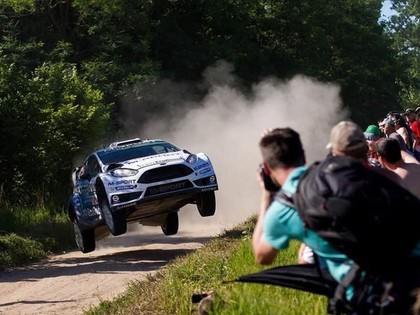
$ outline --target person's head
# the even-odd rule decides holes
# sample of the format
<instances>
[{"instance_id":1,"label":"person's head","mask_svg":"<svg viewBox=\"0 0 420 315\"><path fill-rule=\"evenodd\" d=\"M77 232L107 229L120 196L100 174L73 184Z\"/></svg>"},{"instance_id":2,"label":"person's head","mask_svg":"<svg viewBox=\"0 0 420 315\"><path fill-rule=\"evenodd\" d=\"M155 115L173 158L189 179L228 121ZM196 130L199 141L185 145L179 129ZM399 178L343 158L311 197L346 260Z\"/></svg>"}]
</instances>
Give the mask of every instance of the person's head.
<instances>
[{"instance_id":1,"label":"person's head","mask_svg":"<svg viewBox=\"0 0 420 315\"><path fill-rule=\"evenodd\" d=\"M394 110L389 112L388 112L386 116L386 118L395 119L396 116L400 115L400 112L396 110Z\"/></svg>"},{"instance_id":2,"label":"person's head","mask_svg":"<svg viewBox=\"0 0 420 315\"><path fill-rule=\"evenodd\" d=\"M380 158L380 161L382 165L384 161L388 163L393 164L401 160L402 160L401 150L399 142L395 139L391 138L384 138L377 142L376 147L377 152Z\"/></svg>"},{"instance_id":3,"label":"person's head","mask_svg":"<svg viewBox=\"0 0 420 315\"><path fill-rule=\"evenodd\" d=\"M415 109L416 119L418 121L420 121L420 107L418 107Z\"/></svg>"},{"instance_id":4,"label":"person's head","mask_svg":"<svg viewBox=\"0 0 420 315\"><path fill-rule=\"evenodd\" d=\"M406 124L404 118L401 116L397 116L394 120L394 121L396 128L397 129L398 129L402 127L406 127Z\"/></svg>"},{"instance_id":5,"label":"person's head","mask_svg":"<svg viewBox=\"0 0 420 315\"><path fill-rule=\"evenodd\" d=\"M330 141L328 145L331 149L333 155L340 156L348 156L353 157L359 159L367 159L368 147L363 130L358 125L353 122L349 121L341 121L333 127L330 133Z\"/></svg>"},{"instance_id":6,"label":"person's head","mask_svg":"<svg viewBox=\"0 0 420 315\"><path fill-rule=\"evenodd\" d=\"M407 109L404 114L404 115L407 119L408 122L414 122L416 118L416 114L414 110L412 109Z\"/></svg>"},{"instance_id":7,"label":"person's head","mask_svg":"<svg viewBox=\"0 0 420 315\"><path fill-rule=\"evenodd\" d=\"M272 169L280 168L287 169L301 166L305 164L305 155L299 134L291 128L276 128L265 134L260 140L259 145L264 163Z\"/></svg>"},{"instance_id":8,"label":"person's head","mask_svg":"<svg viewBox=\"0 0 420 315\"><path fill-rule=\"evenodd\" d=\"M395 132L396 132L395 121L390 118L386 118L381 122L380 126L384 127L383 128L383 132L387 135L389 135Z\"/></svg>"}]
</instances>

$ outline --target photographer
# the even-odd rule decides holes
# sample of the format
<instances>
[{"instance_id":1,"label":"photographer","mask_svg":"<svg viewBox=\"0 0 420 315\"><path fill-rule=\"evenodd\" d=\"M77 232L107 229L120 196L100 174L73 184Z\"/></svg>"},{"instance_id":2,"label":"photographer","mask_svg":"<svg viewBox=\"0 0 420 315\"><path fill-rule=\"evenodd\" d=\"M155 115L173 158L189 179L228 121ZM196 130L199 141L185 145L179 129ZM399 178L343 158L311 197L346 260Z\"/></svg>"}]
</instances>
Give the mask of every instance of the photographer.
<instances>
[{"instance_id":1,"label":"photographer","mask_svg":"<svg viewBox=\"0 0 420 315\"><path fill-rule=\"evenodd\" d=\"M344 254L337 251L314 232L305 228L297 212L293 207L286 205L275 199L272 201L272 192L265 189L263 179L259 172L258 179L262 188L260 210L252 240L253 249L256 261L261 264L267 265L273 263L279 251L288 247L290 240L295 239L307 244L317 255L322 266L326 266L335 280L341 281L350 268L351 263ZM290 128L277 128L265 134L260 141L259 145L262 155L264 171L277 186L287 195L292 195L296 190L300 178L306 170L305 163L305 156L299 134Z\"/></svg>"}]
</instances>

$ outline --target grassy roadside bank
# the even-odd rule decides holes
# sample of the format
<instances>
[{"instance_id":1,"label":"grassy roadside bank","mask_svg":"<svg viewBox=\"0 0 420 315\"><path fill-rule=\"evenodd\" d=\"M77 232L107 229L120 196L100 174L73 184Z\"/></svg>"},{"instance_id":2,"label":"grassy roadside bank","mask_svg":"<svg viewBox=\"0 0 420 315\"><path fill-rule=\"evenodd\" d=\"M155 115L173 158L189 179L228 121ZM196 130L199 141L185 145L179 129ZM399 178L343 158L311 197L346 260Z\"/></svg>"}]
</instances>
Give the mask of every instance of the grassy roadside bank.
<instances>
[{"instance_id":1,"label":"grassy roadside bank","mask_svg":"<svg viewBox=\"0 0 420 315\"><path fill-rule=\"evenodd\" d=\"M246 222L220 235L200 249L186 256L177 258L164 269L142 281L132 282L125 293L111 301L102 301L99 306L86 310L85 315L108 315L161 314L198 314L198 305L190 303L192 294L213 290L217 293L216 305L211 314L281 314L293 315L310 314L314 315L326 313L326 299L320 296L280 287L257 284L247 284L235 282L227 283L222 282L234 279L239 276L268 268L259 266L255 263L251 247L251 237L253 228L255 224L255 217ZM296 263L296 255L299 244L293 242L291 248L281 253L276 261L275 265Z\"/></svg>"},{"instance_id":2,"label":"grassy roadside bank","mask_svg":"<svg viewBox=\"0 0 420 315\"><path fill-rule=\"evenodd\" d=\"M3 204L0 207L0 270L24 265L41 260L51 253L59 253L75 247L72 227L68 218L64 211L58 211L52 206L40 206L36 208L20 207L12 208L7 205Z\"/></svg>"}]
</instances>

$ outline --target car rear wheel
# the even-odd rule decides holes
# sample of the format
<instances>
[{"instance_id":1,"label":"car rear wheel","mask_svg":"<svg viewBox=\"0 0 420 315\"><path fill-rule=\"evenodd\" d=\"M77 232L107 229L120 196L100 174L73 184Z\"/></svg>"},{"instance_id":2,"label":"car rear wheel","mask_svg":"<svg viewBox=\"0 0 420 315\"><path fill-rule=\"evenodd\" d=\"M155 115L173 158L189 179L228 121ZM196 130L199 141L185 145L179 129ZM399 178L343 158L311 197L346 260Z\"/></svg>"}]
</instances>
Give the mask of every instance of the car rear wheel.
<instances>
[{"instance_id":1,"label":"car rear wheel","mask_svg":"<svg viewBox=\"0 0 420 315\"><path fill-rule=\"evenodd\" d=\"M76 221L73 221L73 227L75 236L75 240L77 245L79 249L82 253L86 253L91 252L95 250L95 238L94 229L90 229L82 230Z\"/></svg>"},{"instance_id":2,"label":"car rear wheel","mask_svg":"<svg viewBox=\"0 0 420 315\"><path fill-rule=\"evenodd\" d=\"M177 233L178 231L179 226L179 222L178 213L176 212L171 212L173 213L169 213L166 218L165 221L161 227L164 234L167 235L173 235Z\"/></svg>"},{"instance_id":3,"label":"car rear wheel","mask_svg":"<svg viewBox=\"0 0 420 315\"><path fill-rule=\"evenodd\" d=\"M127 224L126 220L125 213L114 213L109 206L108 202L105 198L101 201L100 205L102 216L106 224L112 235L116 236L119 235L126 233L127 229Z\"/></svg>"},{"instance_id":4,"label":"car rear wheel","mask_svg":"<svg viewBox=\"0 0 420 315\"><path fill-rule=\"evenodd\" d=\"M215 195L214 191L207 191L209 192L204 192L200 193L197 202L197 207L199 212L202 217L212 216L215 214L216 206L216 202Z\"/></svg>"}]
</instances>

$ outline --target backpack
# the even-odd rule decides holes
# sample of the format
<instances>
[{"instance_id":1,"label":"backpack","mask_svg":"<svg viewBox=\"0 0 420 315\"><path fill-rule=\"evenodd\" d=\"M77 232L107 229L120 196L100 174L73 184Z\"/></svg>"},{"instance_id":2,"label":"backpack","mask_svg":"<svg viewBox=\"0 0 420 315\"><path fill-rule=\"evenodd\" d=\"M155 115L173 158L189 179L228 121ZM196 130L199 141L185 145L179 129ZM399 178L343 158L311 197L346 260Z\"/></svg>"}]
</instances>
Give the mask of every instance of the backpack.
<instances>
[{"instance_id":1,"label":"backpack","mask_svg":"<svg viewBox=\"0 0 420 315\"><path fill-rule=\"evenodd\" d=\"M384 301L389 295L385 287L394 284L393 294L404 296L399 302L407 299L411 290L420 284L418 275L420 270L420 261L409 256L420 239L420 200L396 183L373 169L369 169L358 160L350 157L331 156L321 162L317 162L310 166L300 179L296 193L290 197L280 190L276 195L276 199L295 208L306 227L314 231L338 250L354 261L358 273L351 273L347 279L343 290L343 283L339 284L335 297L332 301L336 310L341 309L337 304L345 305L345 288L352 285L356 291L352 303L346 305L347 309L358 309L383 303L373 302L376 295L376 301ZM406 281L400 281L404 277L413 281L409 286L405 286ZM381 305L380 312L384 311Z\"/></svg>"},{"instance_id":2,"label":"backpack","mask_svg":"<svg viewBox=\"0 0 420 315\"><path fill-rule=\"evenodd\" d=\"M332 156L321 162L313 163L300 179L296 193L292 196L285 196L283 192L278 192L277 197L283 201L292 202L303 222L306 227L314 231L339 251L345 254L357 263L364 269L375 273L382 274L402 266L407 260L413 249L420 240L420 200L396 183L374 170L366 168L359 160L350 157Z\"/></svg>"}]
</instances>

